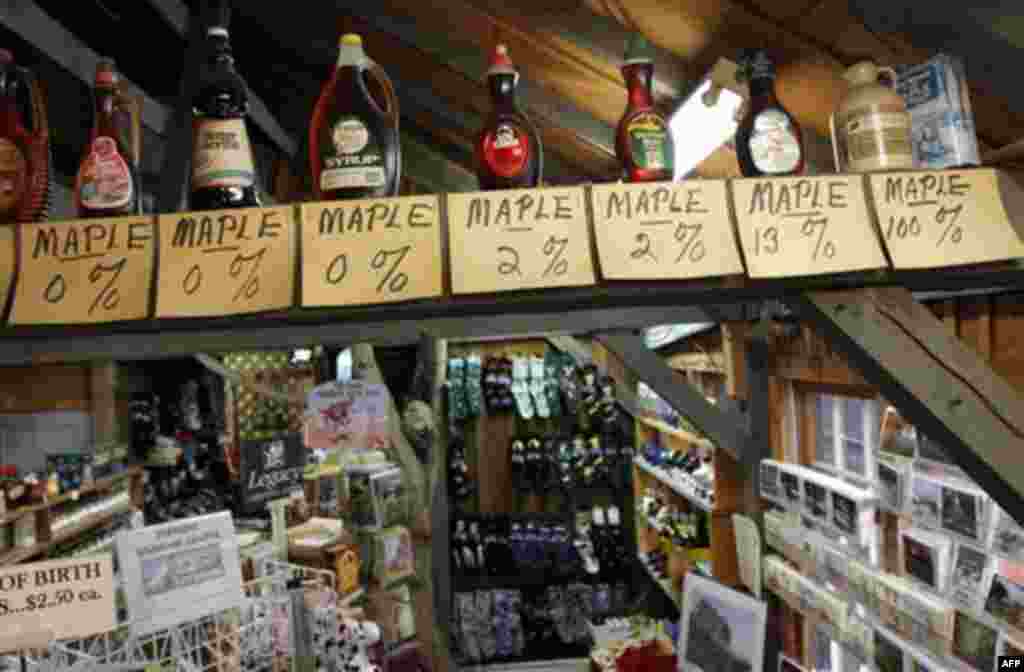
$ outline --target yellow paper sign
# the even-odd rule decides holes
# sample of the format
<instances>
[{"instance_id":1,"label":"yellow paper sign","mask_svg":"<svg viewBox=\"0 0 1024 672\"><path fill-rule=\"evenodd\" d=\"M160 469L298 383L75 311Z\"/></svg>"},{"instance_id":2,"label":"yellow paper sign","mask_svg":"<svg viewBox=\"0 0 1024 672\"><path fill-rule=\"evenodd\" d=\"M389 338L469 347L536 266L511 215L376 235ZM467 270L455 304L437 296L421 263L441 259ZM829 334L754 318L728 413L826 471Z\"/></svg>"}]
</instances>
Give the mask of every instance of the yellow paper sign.
<instances>
[{"instance_id":1,"label":"yellow paper sign","mask_svg":"<svg viewBox=\"0 0 1024 672\"><path fill-rule=\"evenodd\" d=\"M744 273L728 209L728 199L725 182L708 180L673 183L596 185L591 189L595 231L603 277L616 280L677 279L718 276Z\"/></svg>"},{"instance_id":2,"label":"yellow paper sign","mask_svg":"<svg viewBox=\"0 0 1024 672\"><path fill-rule=\"evenodd\" d=\"M109 631L116 627L115 600L112 554L93 557L18 565L0 570L0 650L5 652L22 648L28 641L41 642L88 636Z\"/></svg>"},{"instance_id":3,"label":"yellow paper sign","mask_svg":"<svg viewBox=\"0 0 1024 672\"><path fill-rule=\"evenodd\" d=\"M6 305L10 290L15 278L16 255L15 230L13 226L0 227L0 315Z\"/></svg>"},{"instance_id":4,"label":"yellow paper sign","mask_svg":"<svg viewBox=\"0 0 1024 672\"><path fill-rule=\"evenodd\" d=\"M97 323L148 318L149 314L155 250L154 222L152 217L122 217L116 218L22 224L19 255L20 267L10 322L17 325Z\"/></svg>"},{"instance_id":5,"label":"yellow paper sign","mask_svg":"<svg viewBox=\"0 0 1024 672\"><path fill-rule=\"evenodd\" d=\"M295 260L295 243L292 210L290 206L160 215L159 219L160 237L159 281L157 295L157 317L201 317L248 313L289 308L293 303Z\"/></svg>"},{"instance_id":6,"label":"yellow paper sign","mask_svg":"<svg viewBox=\"0 0 1024 672\"><path fill-rule=\"evenodd\" d=\"M302 236L302 305L306 307L377 304L435 297L443 294L440 213L440 202L437 196L414 197L305 204L301 206Z\"/></svg>"},{"instance_id":7,"label":"yellow paper sign","mask_svg":"<svg viewBox=\"0 0 1024 672\"><path fill-rule=\"evenodd\" d=\"M835 175L809 178L740 179L732 182L735 213L748 273L753 278L776 278L860 271L885 268L887 264L868 210L862 179L857 177Z\"/></svg>"},{"instance_id":8,"label":"yellow paper sign","mask_svg":"<svg viewBox=\"0 0 1024 672\"><path fill-rule=\"evenodd\" d=\"M879 174L871 176L871 187L883 237L895 269L917 269L999 261L1024 256L1024 241L1009 219L999 192L997 171L990 169L978 170Z\"/></svg>"},{"instance_id":9,"label":"yellow paper sign","mask_svg":"<svg viewBox=\"0 0 1024 672\"><path fill-rule=\"evenodd\" d=\"M484 293L526 289L591 285L595 280L583 188L573 187L452 194L448 198L449 247L451 258L452 289L455 294Z\"/></svg>"}]
</instances>

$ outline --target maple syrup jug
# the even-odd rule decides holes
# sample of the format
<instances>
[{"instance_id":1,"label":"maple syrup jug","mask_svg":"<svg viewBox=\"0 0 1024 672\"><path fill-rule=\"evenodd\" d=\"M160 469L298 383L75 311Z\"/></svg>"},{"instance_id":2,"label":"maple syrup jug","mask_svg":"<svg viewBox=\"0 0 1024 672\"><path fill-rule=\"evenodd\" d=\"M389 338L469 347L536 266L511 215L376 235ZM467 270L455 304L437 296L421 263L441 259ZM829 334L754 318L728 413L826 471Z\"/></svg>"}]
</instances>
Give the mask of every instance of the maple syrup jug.
<instances>
[{"instance_id":1,"label":"maple syrup jug","mask_svg":"<svg viewBox=\"0 0 1024 672\"><path fill-rule=\"evenodd\" d=\"M28 70L15 66L10 51L0 50L0 224L41 221L47 219L51 192L51 162L48 123L41 90Z\"/></svg>"},{"instance_id":2,"label":"maple syrup jug","mask_svg":"<svg viewBox=\"0 0 1024 672\"><path fill-rule=\"evenodd\" d=\"M392 84L382 69L367 57L363 49L361 36L347 33L341 37L337 67L331 79L326 83L314 108L309 140L312 182L315 200L334 200L388 197L398 195L401 175L401 162L398 101ZM370 83L382 93L383 107L371 94Z\"/></svg>"}]
</instances>

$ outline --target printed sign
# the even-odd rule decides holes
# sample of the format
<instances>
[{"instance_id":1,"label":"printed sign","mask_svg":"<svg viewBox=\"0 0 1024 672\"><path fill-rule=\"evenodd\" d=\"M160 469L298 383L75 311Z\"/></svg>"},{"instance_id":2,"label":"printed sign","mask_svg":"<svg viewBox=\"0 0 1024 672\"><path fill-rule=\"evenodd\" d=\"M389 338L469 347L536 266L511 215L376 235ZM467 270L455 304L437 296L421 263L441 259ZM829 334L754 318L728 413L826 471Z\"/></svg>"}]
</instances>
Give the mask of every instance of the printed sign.
<instances>
[{"instance_id":1,"label":"printed sign","mask_svg":"<svg viewBox=\"0 0 1024 672\"><path fill-rule=\"evenodd\" d=\"M240 448L241 509L245 513L251 514L265 511L267 501L287 496L293 491L301 488L306 458L306 454L300 436L295 433L268 440L250 441L242 441Z\"/></svg>"},{"instance_id":2,"label":"printed sign","mask_svg":"<svg viewBox=\"0 0 1024 672\"><path fill-rule=\"evenodd\" d=\"M383 450L388 446L388 393L385 385L353 381L346 383L334 382L326 383L315 388L308 394L307 405L308 412L305 428L305 444L308 449L330 451L360 451Z\"/></svg>"},{"instance_id":3,"label":"printed sign","mask_svg":"<svg viewBox=\"0 0 1024 672\"><path fill-rule=\"evenodd\" d=\"M296 257L292 208L285 207L255 208L160 215L158 222L160 233L160 262L156 312L158 317L205 317L257 312L288 308L293 304L295 261Z\"/></svg>"},{"instance_id":4,"label":"printed sign","mask_svg":"<svg viewBox=\"0 0 1024 672\"><path fill-rule=\"evenodd\" d=\"M753 278L776 278L869 270L885 268L887 263L869 214L863 184L859 177L829 176L812 178L741 179L732 182L734 206L748 273Z\"/></svg>"},{"instance_id":5,"label":"printed sign","mask_svg":"<svg viewBox=\"0 0 1024 672\"><path fill-rule=\"evenodd\" d=\"M413 197L306 204L301 206L302 236L302 305L308 307L377 304L435 297L443 294L440 213L440 199L436 196Z\"/></svg>"},{"instance_id":6,"label":"printed sign","mask_svg":"<svg viewBox=\"0 0 1024 672\"><path fill-rule=\"evenodd\" d=\"M1017 230L1009 218L1000 196L997 171L990 169L963 171L881 173L870 177L871 187L882 233L894 267L898 269L917 269L990 262L1024 257L1024 230Z\"/></svg>"},{"instance_id":7,"label":"printed sign","mask_svg":"<svg viewBox=\"0 0 1024 672\"><path fill-rule=\"evenodd\" d=\"M486 293L527 289L591 285L595 282L583 188L574 187L501 191L448 195L449 246L451 259L452 290L456 294Z\"/></svg>"},{"instance_id":8,"label":"printed sign","mask_svg":"<svg viewBox=\"0 0 1024 672\"><path fill-rule=\"evenodd\" d=\"M0 570L0 651L7 652L24 647L30 641L46 646L51 640L84 637L110 631L116 627L115 598L112 554L14 566Z\"/></svg>"},{"instance_id":9,"label":"printed sign","mask_svg":"<svg viewBox=\"0 0 1024 672\"><path fill-rule=\"evenodd\" d=\"M603 278L616 280L681 279L739 274L744 271L731 222L725 181L709 181L675 183L594 185L591 191L595 231Z\"/></svg>"},{"instance_id":10,"label":"printed sign","mask_svg":"<svg viewBox=\"0 0 1024 672\"><path fill-rule=\"evenodd\" d=\"M144 217L116 218L21 224L20 269L11 318L11 324L73 324L100 323L148 318L149 314L155 248L153 219Z\"/></svg>"},{"instance_id":11,"label":"printed sign","mask_svg":"<svg viewBox=\"0 0 1024 672\"><path fill-rule=\"evenodd\" d=\"M136 635L144 635L181 623L202 618L221 611L242 606L244 599L238 545L233 521L229 511L147 527L118 534L116 547L129 616Z\"/></svg>"}]
</instances>

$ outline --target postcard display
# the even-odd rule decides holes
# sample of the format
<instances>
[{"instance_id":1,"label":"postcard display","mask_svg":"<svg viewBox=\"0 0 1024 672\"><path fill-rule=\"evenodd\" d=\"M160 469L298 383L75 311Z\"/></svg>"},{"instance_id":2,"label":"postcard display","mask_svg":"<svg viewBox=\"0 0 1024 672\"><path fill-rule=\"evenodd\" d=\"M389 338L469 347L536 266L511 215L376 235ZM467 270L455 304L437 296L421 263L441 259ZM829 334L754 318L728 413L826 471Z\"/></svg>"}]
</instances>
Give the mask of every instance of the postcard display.
<instances>
[{"instance_id":1,"label":"postcard display","mask_svg":"<svg viewBox=\"0 0 1024 672\"><path fill-rule=\"evenodd\" d=\"M813 671L859 672L861 664L881 672L933 672L937 669L995 671L998 656L1020 653L1024 642L1024 530L956 467L924 458L915 434L915 457L880 454L874 479L864 488L811 468L768 460L761 461L760 495L775 506L765 514L765 543L780 554L765 557L763 569L765 587L810 619L806 659ZM876 523L876 510L898 515L894 549L881 548L882 531ZM798 664L787 660L787 671ZM839 656L830 642L839 644Z\"/></svg>"}]
</instances>

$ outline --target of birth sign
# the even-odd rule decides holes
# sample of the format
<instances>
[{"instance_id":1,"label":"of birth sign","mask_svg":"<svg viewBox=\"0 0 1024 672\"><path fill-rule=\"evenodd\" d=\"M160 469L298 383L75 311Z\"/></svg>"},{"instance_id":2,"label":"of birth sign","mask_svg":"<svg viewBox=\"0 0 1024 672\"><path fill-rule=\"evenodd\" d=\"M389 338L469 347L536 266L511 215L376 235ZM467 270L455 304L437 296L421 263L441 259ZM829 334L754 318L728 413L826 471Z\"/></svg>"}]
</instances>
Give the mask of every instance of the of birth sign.
<instances>
[{"instance_id":1,"label":"of birth sign","mask_svg":"<svg viewBox=\"0 0 1024 672\"><path fill-rule=\"evenodd\" d=\"M301 206L303 263L302 268L302 305L307 307L344 306L387 303L440 296L443 292L440 214L440 199L436 196L414 196L401 198L354 200L307 204Z\"/></svg>"},{"instance_id":2,"label":"of birth sign","mask_svg":"<svg viewBox=\"0 0 1024 672\"><path fill-rule=\"evenodd\" d=\"M156 311L158 317L210 317L290 308L293 302L295 255L294 229L291 207L280 207L221 210L161 215L158 222L160 234L160 261Z\"/></svg>"},{"instance_id":3,"label":"of birth sign","mask_svg":"<svg viewBox=\"0 0 1024 672\"><path fill-rule=\"evenodd\" d=\"M740 239L750 278L778 278L882 269L887 263L869 214L863 182L859 177L829 176L813 178L792 178L740 179L732 182L733 199Z\"/></svg>"},{"instance_id":4,"label":"of birth sign","mask_svg":"<svg viewBox=\"0 0 1024 672\"><path fill-rule=\"evenodd\" d=\"M692 181L679 183L594 185L591 192L597 243L603 277L615 280L682 279L742 274L743 268L729 214L725 181Z\"/></svg>"},{"instance_id":5,"label":"of birth sign","mask_svg":"<svg viewBox=\"0 0 1024 672\"><path fill-rule=\"evenodd\" d=\"M595 282L583 188L574 187L499 191L448 195L448 212L453 293L461 294L590 285Z\"/></svg>"},{"instance_id":6,"label":"of birth sign","mask_svg":"<svg viewBox=\"0 0 1024 672\"><path fill-rule=\"evenodd\" d=\"M149 318L155 248L154 223L151 217L110 218L22 224L19 256L20 270L11 318L12 324L83 324Z\"/></svg>"}]
</instances>

